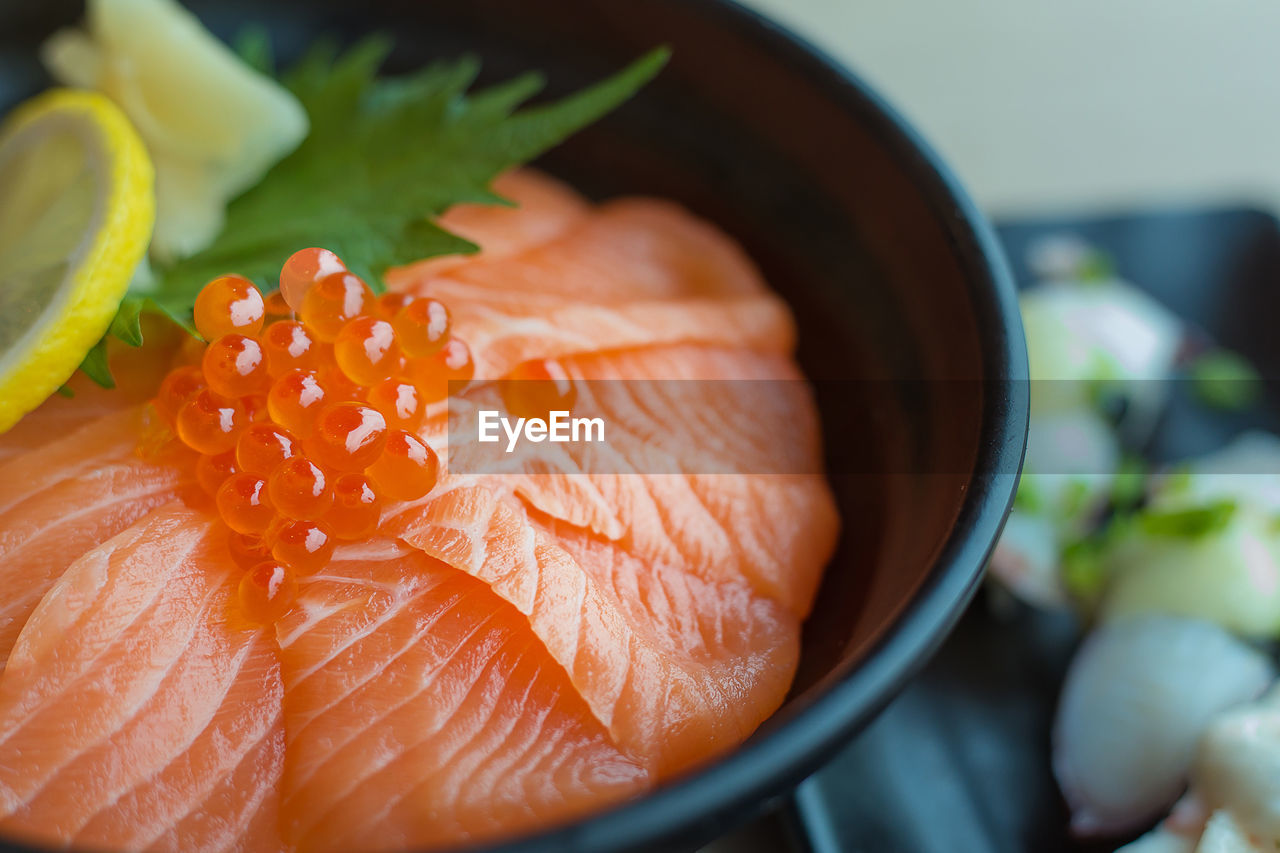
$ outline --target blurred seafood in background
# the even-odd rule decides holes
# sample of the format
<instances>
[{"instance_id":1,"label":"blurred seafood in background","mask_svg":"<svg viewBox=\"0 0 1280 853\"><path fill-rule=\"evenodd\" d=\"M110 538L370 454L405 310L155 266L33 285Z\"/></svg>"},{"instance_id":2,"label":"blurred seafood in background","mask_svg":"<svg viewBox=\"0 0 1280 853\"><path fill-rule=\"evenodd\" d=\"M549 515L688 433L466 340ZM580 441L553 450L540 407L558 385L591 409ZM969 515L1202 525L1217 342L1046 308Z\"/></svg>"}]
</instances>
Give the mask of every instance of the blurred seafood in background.
<instances>
[{"instance_id":1,"label":"blurred seafood in background","mask_svg":"<svg viewBox=\"0 0 1280 853\"><path fill-rule=\"evenodd\" d=\"M1140 828L1173 807L1157 828L1125 848L1125 853L1175 853L1274 850L1280 842L1280 687L1257 699L1275 679L1273 655L1265 644L1280 638L1280 438L1261 431L1244 432L1211 454L1151 467L1144 452L1178 382L1186 382L1198 403L1217 408L1244 408L1257 404L1261 383L1249 364L1230 352L1193 345L1197 332L1146 293L1117 276L1106 258L1078 239L1066 237L1043 242L1028 261L1040 280L1024 291L1021 302L1032 376L1030 437L1015 507L992 560L992 578L1016 597L1038 608L1074 611L1090 632L1076 655L1060 696L1054 733L1054 771L1072 813L1072 831L1081 836L1116 837Z\"/></svg>"}]
</instances>

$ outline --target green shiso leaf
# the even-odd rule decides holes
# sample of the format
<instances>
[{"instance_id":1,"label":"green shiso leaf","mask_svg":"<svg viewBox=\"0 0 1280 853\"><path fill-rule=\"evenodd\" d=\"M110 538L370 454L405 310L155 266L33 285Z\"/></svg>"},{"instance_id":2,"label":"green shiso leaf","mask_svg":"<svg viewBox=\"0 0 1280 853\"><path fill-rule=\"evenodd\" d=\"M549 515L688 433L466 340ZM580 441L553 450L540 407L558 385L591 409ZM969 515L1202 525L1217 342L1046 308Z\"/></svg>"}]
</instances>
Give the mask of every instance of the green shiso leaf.
<instances>
[{"instance_id":1,"label":"green shiso leaf","mask_svg":"<svg viewBox=\"0 0 1280 853\"><path fill-rule=\"evenodd\" d=\"M107 338L103 337L86 355L80 366L80 370L86 374L91 380L103 387L110 389L115 388L115 382L107 364Z\"/></svg>"},{"instance_id":2,"label":"green shiso leaf","mask_svg":"<svg viewBox=\"0 0 1280 853\"><path fill-rule=\"evenodd\" d=\"M295 251L312 246L328 247L377 291L383 288L381 277L388 268L432 256L475 252L477 247L434 223L451 206L463 203L507 204L489 188L498 174L532 160L622 104L660 71L670 57L667 48L655 49L615 75L577 93L551 103L523 106L544 85L541 76L531 73L473 94L467 93L480 68L472 57L441 63L401 78L378 78L378 72L391 48L389 40L374 36L341 53L329 43L317 44L282 80L307 110L312 130L299 148L269 171L262 181L229 204L223 231L211 246L170 266L156 268L147 292L129 295L109 333L134 346L142 344L141 312L165 313L194 335L190 314L198 291L215 276L234 271L272 289L282 263ZM271 61L266 38L249 30L240 40L239 52L255 65ZM101 384L111 383L101 344L85 361L85 372Z\"/></svg>"}]
</instances>

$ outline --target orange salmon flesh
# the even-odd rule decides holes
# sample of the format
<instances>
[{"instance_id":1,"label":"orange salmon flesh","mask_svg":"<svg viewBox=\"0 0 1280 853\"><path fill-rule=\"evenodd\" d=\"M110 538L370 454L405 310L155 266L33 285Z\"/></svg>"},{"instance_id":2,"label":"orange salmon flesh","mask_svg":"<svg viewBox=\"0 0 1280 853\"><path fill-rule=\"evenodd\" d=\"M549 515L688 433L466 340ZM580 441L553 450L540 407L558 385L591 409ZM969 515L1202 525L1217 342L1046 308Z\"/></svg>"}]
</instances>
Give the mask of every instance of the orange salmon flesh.
<instances>
[{"instance_id":1,"label":"orange salmon flesh","mask_svg":"<svg viewBox=\"0 0 1280 853\"><path fill-rule=\"evenodd\" d=\"M183 468L137 454L143 412L160 372L126 367L121 390L105 391L78 384L75 398L53 398L0 439L0 816L0 838L94 850L281 851L417 850L506 837L560 824L636 796L739 745L783 703L797 665L801 629L839 528L826 480L814 474L445 473L426 499L388 505L374 538L340 548L320 572L300 578L296 607L267 628L244 620L234 605L239 573L226 549L226 532ZM555 359L576 377L798 379L793 318L738 245L671 202L628 198L594 206L559 182L525 169L501 177L494 188L516 207L456 207L441 224L482 247L476 255L426 260L388 273L390 288L444 301L475 359L477 386L496 381L531 359ZM721 443L749 421L753 446L785 445L820 459L817 415L806 398L797 412L726 411L722 400L687 397L669 416ZM645 429L637 422L612 446L639 466L646 451ZM444 419L430 416L418 432L429 444L441 441Z\"/></svg>"}]
</instances>

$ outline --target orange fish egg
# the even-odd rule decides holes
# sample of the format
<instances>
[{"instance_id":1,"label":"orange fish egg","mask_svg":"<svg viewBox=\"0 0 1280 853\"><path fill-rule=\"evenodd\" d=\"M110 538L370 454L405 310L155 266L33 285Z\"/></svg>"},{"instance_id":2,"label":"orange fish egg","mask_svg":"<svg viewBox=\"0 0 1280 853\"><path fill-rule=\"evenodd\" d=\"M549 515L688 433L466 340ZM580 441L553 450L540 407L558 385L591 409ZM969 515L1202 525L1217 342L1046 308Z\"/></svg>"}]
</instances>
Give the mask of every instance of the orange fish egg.
<instances>
[{"instance_id":1,"label":"orange fish egg","mask_svg":"<svg viewBox=\"0 0 1280 853\"><path fill-rule=\"evenodd\" d=\"M293 572L289 566L274 560L267 560L248 570L242 578L238 590L238 598L241 610L246 618L259 624L270 625L286 615L294 606L297 595L297 583Z\"/></svg>"},{"instance_id":2,"label":"orange fish egg","mask_svg":"<svg viewBox=\"0 0 1280 853\"><path fill-rule=\"evenodd\" d=\"M369 316L361 316L348 322L342 329L334 343L334 358L338 366L349 379L361 386L370 386L389 377L399 367L400 355L392 325L386 321Z\"/></svg>"},{"instance_id":3,"label":"orange fish egg","mask_svg":"<svg viewBox=\"0 0 1280 853\"><path fill-rule=\"evenodd\" d=\"M439 461L436 453L419 437L403 430L392 430L387 437L384 450L375 462L366 469L366 475L380 496L406 502L426 496L436 484L439 471Z\"/></svg>"},{"instance_id":4,"label":"orange fish egg","mask_svg":"<svg viewBox=\"0 0 1280 853\"><path fill-rule=\"evenodd\" d=\"M206 389L200 391L181 407L176 420L176 431L182 442L196 452L210 455L223 453L233 448L240 432L247 424L247 417L243 405L237 400L223 397Z\"/></svg>"},{"instance_id":5,"label":"orange fish egg","mask_svg":"<svg viewBox=\"0 0 1280 853\"><path fill-rule=\"evenodd\" d=\"M159 413L172 423L181 407L200 391L208 387L202 370L195 366L181 366L170 371L160 385L154 403Z\"/></svg>"},{"instance_id":6,"label":"orange fish egg","mask_svg":"<svg viewBox=\"0 0 1280 853\"><path fill-rule=\"evenodd\" d=\"M426 357L439 352L449 337L451 325L450 315L445 305L437 300L428 298L413 301L396 314L393 321L396 334L402 350L411 357Z\"/></svg>"},{"instance_id":7,"label":"orange fish egg","mask_svg":"<svg viewBox=\"0 0 1280 853\"><path fill-rule=\"evenodd\" d=\"M308 289L299 312L301 318L320 341L333 342L346 324L356 317L369 312L374 306L374 297L368 286L354 274L341 272L323 277Z\"/></svg>"},{"instance_id":8,"label":"orange fish egg","mask_svg":"<svg viewBox=\"0 0 1280 853\"><path fill-rule=\"evenodd\" d=\"M261 343L267 359L268 369L271 375L278 376L295 369L314 369L320 365L323 355L318 342L302 323L291 321L280 321L269 326L262 337Z\"/></svg>"},{"instance_id":9,"label":"orange fish egg","mask_svg":"<svg viewBox=\"0 0 1280 853\"><path fill-rule=\"evenodd\" d=\"M569 411L577 400L577 386L562 365L557 360L539 359L519 364L500 384L501 393L508 412L518 417L547 419L552 411Z\"/></svg>"},{"instance_id":10,"label":"orange fish egg","mask_svg":"<svg viewBox=\"0 0 1280 853\"><path fill-rule=\"evenodd\" d=\"M368 479L363 474L344 474L336 479L333 486L334 505L323 519L337 539L352 541L367 538L375 532L381 515L382 503Z\"/></svg>"},{"instance_id":11,"label":"orange fish egg","mask_svg":"<svg viewBox=\"0 0 1280 853\"><path fill-rule=\"evenodd\" d=\"M265 313L265 305L261 293L251 281L239 275L223 275L206 284L196 298L194 309L194 324L201 335L208 342L229 334L255 335L262 329Z\"/></svg>"},{"instance_id":12,"label":"orange fish egg","mask_svg":"<svg viewBox=\"0 0 1280 853\"><path fill-rule=\"evenodd\" d=\"M265 312L268 317L290 317L294 313L292 308L288 304L280 290L276 290L267 295L264 299Z\"/></svg>"},{"instance_id":13,"label":"orange fish egg","mask_svg":"<svg viewBox=\"0 0 1280 853\"><path fill-rule=\"evenodd\" d=\"M271 559L271 553L262 537L238 533L233 531L229 533L227 538L228 548L233 561L240 567L244 569L250 569L260 563Z\"/></svg>"},{"instance_id":14,"label":"orange fish egg","mask_svg":"<svg viewBox=\"0 0 1280 853\"><path fill-rule=\"evenodd\" d=\"M229 334L219 338L209 345L203 358L202 365L205 378L212 390L227 397L237 397L265 392L269 386L270 380L265 355L259 342L253 338L238 334Z\"/></svg>"},{"instance_id":15,"label":"orange fish egg","mask_svg":"<svg viewBox=\"0 0 1280 853\"><path fill-rule=\"evenodd\" d=\"M228 478L217 491L216 502L219 513L223 520L233 531L249 535L261 535L266 532L275 516L275 512L270 500L265 480L253 474L239 473Z\"/></svg>"},{"instance_id":16,"label":"orange fish egg","mask_svg":"<svg viewBox=\"0 0 1280 853\"><path fill-rule=\"evenodd\" d=\"M229 451L215 455L201 455L197 461L195 470L196 478L202 489L211 496L215 495L223 483L232 475L239 473L240 469L237 464L235 451Z\"/></svg>"},{"instance_id":17,"label":"orange fish egg","mask_svg":"<svg viewBox=\"0 0 1280 853\"><path fill-rule=\"evenodd\" d=\"M334 357L334 347L332 342L319 341L317 338L316 351L316 359L318 367L312 369L319 369L328 366L337 366Z\"/></svg>"},{"instance_id":18,"label":"orange fish egg","mask_svg":"<svg viewBox=\"0 0 1280 853\"><path fill-rule=\"evenodd\" d=\"M268 492L274 507L284 516L292 519L313 520L321 518L333 505L333 492L322 469L306 457L298 456L282 462L271 474L268 480Z\"/></svg>"},{"instance_id":19,"label":"orange fish egg","mask_svg":"<svg viewBox=\"0 0 1280 853\"><path fill-rule=\"evenodd\" d=\"M276 424L267 422L250 425L239 437L235 450L236 461L240 470L266 478L283 462L295 456L298 450L298 440L286 429Z\"/></svg>"},{"instance_id":20,"label":"orange fish egg","mask_svg":"<svg viewBox=\"0 0 1280 853\"><path fill-rule=\"evenodd\" d=\"M324 567L331 560L335 546L335 541L326 526L315 521L282 519L268 533L273 558L294 567L300 574L310 574Z\"/></svg>"},{"instance_id":21,"label":"orange fish egg","mask_svg":"<svg viewBox=\"0 0 1280 853\"><path fill-rule=\"evenodd\" d=\"M316 418L328 401L328 396L315 372L299 370L284 375L273 384L267 396L268 410L272 419L299 438L305 438L312 434Z\"/></svg>"},{"instance_id":22,"label":"orange fish egg","mask_svg":"<svg viewBox=\"0 0 1280 853\"><path fill-rule=\"evenodd\" d=\"M367 395L367 402L383 414L389 427L415 431L424 420L426 404L422 392L413 384L400 379L389 378L371 387Z\"/></svg>"},{"instance_id":23,"label":"orange fish egg","mask_svg":"<svg viewBox=\"0 0 1280 853\"><path fill-rule=\"evenodd\" d=\"M270 417L267 402L266 394L253 394L239 398L245 409L247 419L250 424L269 421Z\"/></svg>"},{"instance_id":24,"label":"orange fish egg","mask_svg":"<svg viewBox=\"0 0 1280 853\"><path fill-rule=\"evenodd\" d=\"M320 381L332 402L355 401L361 401L365 395L365 388L355 382L334 363L320 367L319 374Z\"/></svg>"},{"instance_id":25,"label":"orange fish egg","mask_svg":"<svg viewBox=\"0 0 1280 853\"><path fill-rule=\"evenodd\" d=\"M341 259L329 250L318 248L306 248L294 253L285 263L281 271L280 282L280 292L285 303L295 312L300 312L307 292L316 281L333 274L344 272L346 268Z\"/></svg>"},{"instance_id":26,"label":"orange fish egg","mask_svg":"<svg viewBox=\"0 0 1280 853\"><path fill-rule=\"evenodd\" d=\"M405 292L389 291L378 297L377 302L378 313L385 319L391 320L404 308L417 299L414 295Z\"/></svg>"},{"instance_id":27,"label":"orange fish egg","mask_svg":"<svg viewBox=\"0 0 1280 853\"><path fill-rule=\"evenodd\" d=\"M408 377L421 389L427 402L442 400L449 395L451 382L455 393L474 377L475 367L469 348L462 340L450 339L436 355L411 359L407 369Z\"/></svg>"},{"instance_id":28,"label":"orange fish egg","mask_svg":"<svg viewBox=\"0 0 1280 853\"><path fill-rule=\"evenodd\" d=\"M442 366L445 379L451 383L469 383L474 376L475 367L469 347L462 340L452 339L447 342L437 357Z\"/></svg>"},{"instance_id":29,"label":"orange fish egg","mask_svg":"<svg viewBox=\"0 0 1280 853\"><path fill-rule=\"evenodd\" d=\"M363 470L379 458L386 443L387 433L385 418L375 408L356 402L341 402L329 406L322 411L316 420L314 432L305 445L309 454L322 464L342 472L355 472Z\"/></svg>"}]
</instances>

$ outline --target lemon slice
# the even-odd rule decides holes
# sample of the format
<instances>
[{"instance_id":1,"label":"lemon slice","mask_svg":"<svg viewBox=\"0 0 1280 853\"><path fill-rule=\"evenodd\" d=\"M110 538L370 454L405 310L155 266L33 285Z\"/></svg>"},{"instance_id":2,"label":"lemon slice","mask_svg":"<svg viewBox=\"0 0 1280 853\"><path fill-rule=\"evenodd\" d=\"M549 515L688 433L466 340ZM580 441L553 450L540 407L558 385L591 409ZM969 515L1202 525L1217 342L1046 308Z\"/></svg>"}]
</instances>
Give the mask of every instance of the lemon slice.
<instances>
[{"instance_id":1,"label":"lemon slice","mask_svg":"<svg viewBox=\"0 0 1280 853\"><path fill-rule=\"evenodd\" d=\"M124 114L105 96L86 91L54 90L20 105L0 129L0 433L46 399L64 383L107 330L149 242L154 220L153 168L144 145Z\"/></svg>"}]
</instances>

